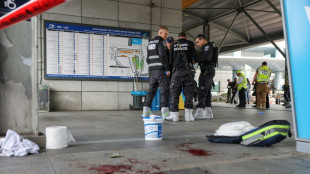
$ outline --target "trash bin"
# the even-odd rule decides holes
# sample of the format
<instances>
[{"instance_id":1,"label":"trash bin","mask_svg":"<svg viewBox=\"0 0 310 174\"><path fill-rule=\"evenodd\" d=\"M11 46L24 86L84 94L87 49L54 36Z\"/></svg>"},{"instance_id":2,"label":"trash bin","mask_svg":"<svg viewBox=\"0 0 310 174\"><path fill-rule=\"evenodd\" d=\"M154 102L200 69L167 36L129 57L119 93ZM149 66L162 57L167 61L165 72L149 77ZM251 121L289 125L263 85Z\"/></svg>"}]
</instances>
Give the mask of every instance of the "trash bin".
<instances>
[{"instance_id":1,"label":"trash bin","mask_svg":"<svg viewBox=\"0 0 310 174\"><path fill-rule=\"evenodd\" d=\"M160 110L161 104L161 103L160 89L159 87L154 98L151 105L151 110L154 111Z\"/></svg>"},{"instance_id":2,"label":"trash bin","mask_svg":"<svg viewBox=\"0 0 310 174\"><path fill-rule=\"evenodd\" d=\"M129 109L131 110L135 109L139 110L143 109L144 103L145 103L145 99L147 94L147 91L131 91L131 95L133 96L133 105L129 105Z\"/></svg>"},{"instance_id":3,"label":"trash bin","mask_svg":"<svg viewBox=\"0 0 310 174\"><path fill-rule=\"evenodd\" d=\"M50 111L49 98L49 86L45 85L43 85L39 87L39 103L38 101L39 107L39 111L49 112Z\"/></svg>"}]
</instances>

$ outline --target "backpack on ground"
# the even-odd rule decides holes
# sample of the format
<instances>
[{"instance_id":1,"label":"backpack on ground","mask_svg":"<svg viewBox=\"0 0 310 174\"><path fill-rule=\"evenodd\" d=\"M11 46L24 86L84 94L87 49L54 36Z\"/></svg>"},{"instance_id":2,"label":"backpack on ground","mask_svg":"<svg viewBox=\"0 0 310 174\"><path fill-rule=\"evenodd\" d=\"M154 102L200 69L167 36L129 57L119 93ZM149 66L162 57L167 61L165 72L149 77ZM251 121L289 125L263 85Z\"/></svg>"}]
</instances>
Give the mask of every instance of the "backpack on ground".
<instances>
[{"instance_id":1,"label":"backpack on ground","mask_svg":"<svg viewBox=\"0 0 310 174\"><path fill-rule=\"evenodd\" d=\"M222 143L239 144L239 143L246 146L259 147L263 147L278 143L285 139L287 136L291 137L291 133L290 129L291 127L290 123L286 120L272 120L239 136L225 136L213 134L209 135L206 136L209 141L215 143Z\"/></svg>"},{"instance_id":2,"label":"backpack on ground","mask_svg":"<svg viewBox=\"0 0 310 174\"><path fill-rule=\"evenodd\" d=\"M278 143L285 139L288 135L290 138L292 134L290 130L291 126L289 122L285 120L272 120L262 125L257 128L250 131L246 133L241 136L242 140L240 144L248 146L257 147L263 147Z\"/></svg>"}]
</instances>

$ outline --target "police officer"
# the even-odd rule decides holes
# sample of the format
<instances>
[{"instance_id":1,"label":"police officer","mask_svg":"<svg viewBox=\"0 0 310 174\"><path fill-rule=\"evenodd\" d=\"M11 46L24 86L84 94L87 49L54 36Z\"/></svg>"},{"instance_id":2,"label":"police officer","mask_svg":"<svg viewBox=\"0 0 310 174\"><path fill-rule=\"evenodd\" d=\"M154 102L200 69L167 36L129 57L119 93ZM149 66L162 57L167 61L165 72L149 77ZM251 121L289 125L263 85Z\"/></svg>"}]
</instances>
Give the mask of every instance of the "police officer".
<instances>
[{"instance_id":1,"label":"police officer","mask_svg":"<svg viewBox=\"0 0 310 174\"><path fill-rule=\"evenodd\" d=\"M153 99L157 91L158 87L160 87L161 103L161 111L163 117L169 116L168 99L169 101L169 85L170 67L168 57L168 49L166 45L166 41L168 34L168 30L165 26L161 26L158 31L158 35L150 41L147 47L147 62L149 66L149 90L146 99L145 105L143 108L143 116L149 116L152 114L150 108Z\"/></svg>"},{"instance_id":2,"label":"police officer","mask_svg":"<svg viewBox=\"0 0 310 174\"><path fill-rule=\"evenodd\" d=\"M267 68L267 63L265 60L263 63L262 61L262 66L258 68L254 77L253 82L256 81L257 83L256 90L257 108L260 109L265 109L266 107L266 97L268 90L268 83L270 78L271 72L271 70L268 66Z\"/></svg>"},{"instance_id":3,"label":"police officer","mask_svg":"<svg viewBox=\"0 0 310 174\"><path fill-rule=\"evenodd\" d=\"M172 44L176 42L175 41L173 37L168 37L166 40L168 50L170 50Z\"/></svg>"},{"instance_id":4,"label":"police officer","mask_svg":"<svg viewBox=\"0 0 310 174\"><path fill-rule=\"evenodd\" d=\"M213 118L213 114L211 108L211 91L212 87L213 79L215 75L215 64L213 61L214 48L213 44L212 44L207 41L205 36L201 34L199 34L196 38L195 40L197 45L201 48L201 54L199 60L199 64L201 69L201 73L199 78L198 97L198 103L196 113L194 114L194 118L197 119L204 119L209 118L207 119Z\"/></svg>"},{"instance_id":5,"label":"police officer","mask_svg":"<svg viewBox=\"0 0 310 174\"><path fill-rule=\"evenodd\" d=\"M239 77L237 82L234 87L234 88L238 87L237 88L239 92L239 105L237 105L237 107L244 108L246 107L246 101L245 92L247 88L247 79L243 73L239 70L237 70L236 73L238 77Z\"/></svg>"},{"instance_id":6,"label":"police officer","mask_svg":"<svg viewBox=\"0 0 310 174\"><path fill-rule=\"evenodd\" d=\"M196 51L194 43L186 39L186 34L182 31L178 36L178 40L173 44L171 46L169 53L169 60L172 67L172 75L170 85L171 104L170 110L171 108L170 116L165 119L171 121L179 121L179 111L178 107L180 94L183 87L183 92L185 96L185 121L194 121L193 113L193 99L195 91L194 81L192 73L192 66L198 59L198 55Z\"/></svg>"}]
</instances>

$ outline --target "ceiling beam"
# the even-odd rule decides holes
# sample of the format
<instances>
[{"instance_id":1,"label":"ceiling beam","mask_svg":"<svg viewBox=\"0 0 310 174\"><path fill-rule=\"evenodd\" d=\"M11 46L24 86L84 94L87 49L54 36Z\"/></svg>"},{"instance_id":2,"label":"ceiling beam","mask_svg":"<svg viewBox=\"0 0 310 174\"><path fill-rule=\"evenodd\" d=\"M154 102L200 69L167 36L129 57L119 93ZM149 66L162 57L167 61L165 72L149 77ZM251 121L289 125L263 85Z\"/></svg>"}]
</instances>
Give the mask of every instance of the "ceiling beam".
<instances>
[{"instance_id":1,"label":"ceiling beam","mask_svg":"<svg viewBox=\"0 0 310 174\"><path fill-rule=\"evenodd\" d=\"M245 20L244 12L243 14L242 12L242 17L245 29L248 41L249 43L250 41L250 36L247 24ZM241 8L242 5L241 0L239 0L239 5Z\"/></svg>"},{"instance_id":2,"label":"ceiling beam","mask_svg":"<svg viewBox=\"0 0 310 174\"><path fill-rule=\"evenodd\" d=\"M197 22L201 22L200 26L201 24L202 26L202 24L207 22L202 18L192 13L183 11L183 16L191 18L194 20L199 21Z\"/></svg>"},{"instance_id":3,"label":"ceiling beam","mask_svg":"<svg viewBox=\"0 0 310 174\"><path fill-rule=\"evenodd\" d=\"M229 28L224 36L222 41L221 42L219 46L219 51L220 51L225 40L228 34L231 30L234 23L236 19L239 14L240 13L237 13L232 22Z\"/></svg>"},{"instance_id":4,"label":"ceiling beam","mask_svg":"<svg viewBox=\"0 0 310 174\"><path fill-rule=\"evenodd\" d=\"M285 53L280 49L270 37L259 25L247 12L246 10L243 11L244 13L253 23L264 35L275 47L283 56L284 57L286 57Z\"/></svg>"},{"instance_id":5,"label":"ceiling beam","mask_svg":"<svg viewBox=\"0 0 310 174\"><path fill-rule=\"evenodd\" d=\"M204 10L208 9L211 10L215 10L228 9L233 9L233 10L237 8L207 8L209 7L203 8L195 7L193 8L188 8L185 10Z\"/></svg>"},{"instance_id":6,"label":"ceiling beam","mask_svg":"<svg viewBox=\"0 0 310 174\"><path fill-rule=\"evenodd\" d=\"M236 42L238 43L225 44L224 46L224 43L222 47L224 47L222 48L226 47L238 45L243 45L248 43L242 42Z\"/></svg>"},{"instance_id":7,"label":"ceiling beam","mask_svg":"<svg viewBox=\"0 0 310 174\"><path fill-rule=\"evenodd\" d=\"M231 29L230 34L239 40L246 42L248 42L247 38L239 34L232 30ZM210 22L209 24L223 31L227 31L228 29L229 28L225 27L222 25L218 23L214 22Z\"/></svg>"},{"instance_id":8,"label":"ceiling beam","mask_svg":"<svg viewBox=\"0 0 310 174\"><path fill-rule=\"evenodd\" d=\"M229 28L225 27L222 25L218 23L214 22L209 22L209 23L202 18L197 16L197 15L194 14L189 12L183 12L183 15L187 17L189 17L199 22L202 22L202 24L199 24L197 27L199 26L207 23L223 31L227 31L228 29ZM230 34L233 36L238 39L242 41L248 42L248 40L243 36L239 34L232 30L231 29ZM186 29L185 29L184 31L190 31Z\"/></svg>"},{"instance_id":9,"label":"ceiling beam","mask_svg":"<svg viewBox=\"0 0 310 174\"><path fill-rule=\"evenodd\" d=\"M224 17L233 13L238 12L238 10L236 7L235 10L229 11L223 14L213 18L206 20L200 17L198 17L204 21L205 22L201 22L200 24L192 26L189 28L184 29L184 31L188 31L197 27L201 25L207 21L209 22L214 21L220 18ZM263 0L258 0L254 2L253 3L247 4L241 7L241 8L245 8L256 4L257 3L261 2ZM189 14L193 14L192 13L186 12L183 9L183 15L185 16ZM196 14L195 16L197 17Z\"/></svg>"},{"instance_id":10,"label":"ceiling beam","mask_svg":"<svg viewBox=\"0 0 310 174\"><path fill-rule=\"evenodd\" d=\"M242 5L239 7L234 9L236 10L232 11L226 13L222 15L220 15L216 17L209 19L210 22L218 19L233 13L235 12L239 12L240 10L240 9L248 7L256 4L257 3L261 2L263 0L259 0L252 3L248 4L247 4L243 6Z\"/></svg>"},{"instance_id":11,"label":"ceiling beam","mask_svg":"<svg viewBox=\"0 0 310 174\"><path fill-rule=\"evenodd\" d=\"M268 41L264 36L263 38L253 39L252 39L250 43L246 43L242 44L242 43L234 45L230 45L228 44L222 47L220 54L230 53L242 49L252 48L253 47L263 45L269 43L269 39ZM282 31L281 33L280 33L273 35L269 36L274 40L282 40L284 36Z\"/></svg>"},{"instance_id":12,"label":"ceiling beam","mask_svg":"<svg viewBox=\"0 0 310 174\"><path fill-rule=\"evenodd\" d=\"M185 32L186 34L187 35L193 39L194 40L195 40L195 36L194 38L193 35L192 36L189 32Z\"/></svg>"},{"instance_id":13,"label":"ceiling beam","mask_svg":"<svg viewBox=\"0 0 310 174\"><path fill-rule=\"evenodd\" d=\"M269 13L278 13L275 11L271 11L261 10L249 9L245 9L248 11L262 12Z\"/></svg>"},{"instance_id":14,"label":"ceiling beam","mask_svg":"<svg viewBox=\"0 0 310 174\"><path fill-rule=\"evenodd\" d=\"M270 7L274 9L276 13L278 13L282 18L282 14L280 10L269 0L263 0L268 4L269 4Z\"/></svg>"}]
</instances>

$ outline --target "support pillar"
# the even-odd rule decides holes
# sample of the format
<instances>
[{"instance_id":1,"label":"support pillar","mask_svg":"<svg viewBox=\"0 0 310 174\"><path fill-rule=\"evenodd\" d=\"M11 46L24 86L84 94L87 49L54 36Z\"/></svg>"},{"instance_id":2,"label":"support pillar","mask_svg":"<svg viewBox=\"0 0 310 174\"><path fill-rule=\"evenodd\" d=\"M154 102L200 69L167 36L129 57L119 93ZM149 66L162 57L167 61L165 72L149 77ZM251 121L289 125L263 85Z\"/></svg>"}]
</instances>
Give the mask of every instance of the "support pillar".
<instances>
[{"instance_id":1,"label":"support pillar","mask_svg":"<svg viewBox=\"0 0 310 174\"><path fill-rule=\"evenodd\" d=\"M309 50L310 32L309 24L310 14L309 15L310 1L308 0L303 0L295 1L285 0L281 0L281 5L283 20L284 34L286 42L286 50L288 70L288 74L290 85L290 90L292 110L294 129L295 138L297 142L296 151L302 152L310 154L310 124L309 109L306 105L310 97L310 95L308 92L304 92L309 85L309 80L305 79L305 74L309 73L310 60L306 58L310 56ZM296 20L296 16L298 16L298 20Z\"/></svg>"},{"instance_id":2,"label":"support pillar","mask_svg":"<svg viewBox=\"0 0 310 174\"><path fill-rule=\"evenodd\" d=\"M232 79L233 82L236 77L238 80L238 77L236 73L237 70L233 70Z\"/></svg>"},{"instance_id":3,"label":"support pillar","mask_svg":"<svg viewBox=\"0 0 310 174\"><path fill-rule=\"evenodd\" d=\"M275 89L280 90L281 90L284 83L284 72L282 71L277 71L279 72L275 72L274 83L274 85Z\"/></svg>"}]
</instances>

